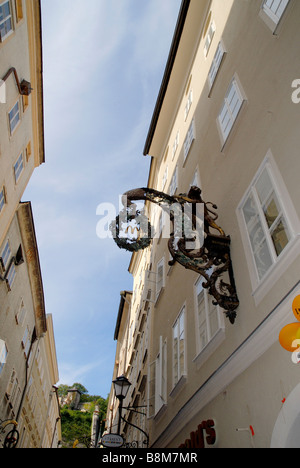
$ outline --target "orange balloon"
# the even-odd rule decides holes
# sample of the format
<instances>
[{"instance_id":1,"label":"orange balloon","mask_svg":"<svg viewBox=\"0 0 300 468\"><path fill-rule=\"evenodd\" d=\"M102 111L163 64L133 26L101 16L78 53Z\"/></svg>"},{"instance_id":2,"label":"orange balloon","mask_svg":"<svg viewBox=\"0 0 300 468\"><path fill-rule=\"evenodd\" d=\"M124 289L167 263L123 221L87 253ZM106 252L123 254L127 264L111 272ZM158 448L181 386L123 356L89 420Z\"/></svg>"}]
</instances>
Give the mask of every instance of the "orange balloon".
<instances>
[{"instance_id":1,"label":"orange balloon","mask_svg":"<svg viewBox=\"0 0 300 468\"><path fill-rule=\"evenodd\" d=\"M300 321L300 295L299 295L294 298L292 305L293 312L297 320Z\"/></svg>"},{"instance_id":2,"label":"orange balloon","mask_svg":"<svg viewBox=\"0 0 300 468\"><path fill-rule=\"evenodd\" d=\"M299 322L297 323L292 323L285 326L280 332L279 337L279 341L282 347L288 351L293 352L300 346L300 324ZM298 340L297 344L295 341Z\"/></svg>"}]
</instances>

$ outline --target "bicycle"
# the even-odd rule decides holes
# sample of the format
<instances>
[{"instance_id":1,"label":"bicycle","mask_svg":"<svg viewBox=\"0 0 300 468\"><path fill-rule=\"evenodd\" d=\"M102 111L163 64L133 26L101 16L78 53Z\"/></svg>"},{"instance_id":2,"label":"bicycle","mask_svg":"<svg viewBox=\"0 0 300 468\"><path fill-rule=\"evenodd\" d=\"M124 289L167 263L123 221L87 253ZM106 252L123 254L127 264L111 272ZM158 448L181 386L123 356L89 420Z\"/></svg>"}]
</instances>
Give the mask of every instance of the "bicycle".
<instances>
[{"instance_id":1,"label":"bicycle","mask_svg":"<svg viewBox=\"0 0 300 468\"><path fill-rule=\"evenodd\" d=\"M4 440L3 444L3 448L14 448L17 446L19 439L19 433L17 429L16 429L18 425L18 422L12 419L2 420L0 418L0 435L2 435L6 434ZM10 431L9 429L10 429L10 425L14 426L13 427Z\"/></svg>"}]
</instances>

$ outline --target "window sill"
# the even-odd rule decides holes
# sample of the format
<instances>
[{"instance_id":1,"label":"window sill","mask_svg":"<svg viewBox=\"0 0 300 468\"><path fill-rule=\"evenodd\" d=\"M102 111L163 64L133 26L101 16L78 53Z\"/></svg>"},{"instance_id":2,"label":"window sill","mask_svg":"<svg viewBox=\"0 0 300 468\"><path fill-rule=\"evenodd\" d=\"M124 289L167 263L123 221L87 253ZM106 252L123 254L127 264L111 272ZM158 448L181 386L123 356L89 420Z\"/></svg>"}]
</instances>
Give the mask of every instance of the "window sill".
<instances>
[{"instance_id":1,"label":"window sill","mask_svg":"<svg viewBox=\"0 0 300 468\"><path fill-rule=\"evenodd\" d=\"M207 344L198 354L193 360L197 367L198 370L204 363L215 351L221 344L225 339L225 328L219 328L218 330L213 337Z\"/></svg>"},{"instance_id":2,"label":"window sill","mask_svg":"<svg viewBox=\"0 0 300 468\"><path fill-rule=\"evenodd\" d=\"M172 398L175 398L182 389L184 386L187 380L187 376L185 374L183 375L182 375L172 390L170 394L171 399Z\"/></svg>"},{"instance_id":3,"label":"window sill","mask_svg":"<svg viewBox=\"0 0 300 468\"><path fill-rule=\"evenodd\" d=\"M164 403L154 416L154 421L158 422L163 416L165 414L167 407L166 403L165 405Z\"/></svg>"}]
</instances>

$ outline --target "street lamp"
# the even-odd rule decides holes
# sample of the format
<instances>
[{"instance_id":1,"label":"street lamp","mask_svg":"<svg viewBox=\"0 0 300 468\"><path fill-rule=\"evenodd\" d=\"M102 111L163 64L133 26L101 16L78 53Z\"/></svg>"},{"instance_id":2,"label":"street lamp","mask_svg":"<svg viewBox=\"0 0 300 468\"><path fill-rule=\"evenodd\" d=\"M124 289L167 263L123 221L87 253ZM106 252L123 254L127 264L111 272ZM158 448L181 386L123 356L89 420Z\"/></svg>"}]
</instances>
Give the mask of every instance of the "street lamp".
<instances>
[{"instance_id":1,"label":"street lamp","mask_svg":"<svg viewBox=\"0 0 300 468\"><path fill-rule=\"evenodd\" d=\"M115 393L116 398L119 400L119 412L118 431L119 436L120 434L120 427L121 423L122 415L123 400L126 398L129 388L131 384L128 380L123 374L122 376L118 377L113 381Z\"/></svg>"}]
</instances>

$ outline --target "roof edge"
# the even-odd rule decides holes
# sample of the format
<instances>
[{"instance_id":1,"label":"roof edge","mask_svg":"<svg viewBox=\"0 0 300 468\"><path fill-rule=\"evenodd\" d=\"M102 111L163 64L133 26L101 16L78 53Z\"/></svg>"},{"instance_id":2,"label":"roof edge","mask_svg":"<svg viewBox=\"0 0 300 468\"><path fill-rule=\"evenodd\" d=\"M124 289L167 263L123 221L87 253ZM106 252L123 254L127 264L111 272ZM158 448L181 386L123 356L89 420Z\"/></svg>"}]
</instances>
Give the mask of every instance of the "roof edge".
<instances>
[{"instance_id":1,"label":"roof edge","mask_svg":"<svg viewBox=\"0 0 300 468\"><path fill-rule=\"evenodd\" d=\"M167 90L173 68L175 60L179 45L186 20L187 15L191 0L183 0L181 6L172 42L163 78L153 114L145 144L143 154L146 157L149 153L150 149L163 103Z\"/></svg>"}]
</instances>

